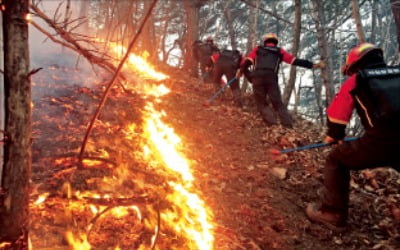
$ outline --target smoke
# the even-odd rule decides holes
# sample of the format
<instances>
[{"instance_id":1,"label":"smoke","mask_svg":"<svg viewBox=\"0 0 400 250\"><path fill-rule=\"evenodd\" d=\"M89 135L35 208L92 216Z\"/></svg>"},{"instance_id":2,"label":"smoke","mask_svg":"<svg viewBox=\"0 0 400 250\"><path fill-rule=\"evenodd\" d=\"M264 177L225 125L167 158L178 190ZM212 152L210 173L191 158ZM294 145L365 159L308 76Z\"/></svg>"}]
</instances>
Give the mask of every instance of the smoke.
<instances>
[{"instance_id":1,"label":"smoke","mask_svg":"<svg viewBox=\"0 0 400 250\"><path fill-rule=\"evenodd\" d=\"M31 69L43 68L42 70L35 74L32 78L33 85L32 90L32 98L37 100L45 95L56 95L55 90L61 84L76 85L90 87L95 83L104 80L102 72L103 70L91 64L83 57L74 51L61 45L53 41L32 25L29 26L29 44ZM58 0L44 0L39 2L38 7L52 20L59 25L63 25L67 19L67 30L72 27L85 20L86 17L79 17L82 13L81 8L87 5L82 1L70 1ZM51 27L40 18L32 15L32 20L48 33L54 36L58 40L62 40ZM72 32L80 32L79 27ZM90 33L85 35L90 37ZM74 22L70 21L77 20Z\"/></svg>"}]
</instances>

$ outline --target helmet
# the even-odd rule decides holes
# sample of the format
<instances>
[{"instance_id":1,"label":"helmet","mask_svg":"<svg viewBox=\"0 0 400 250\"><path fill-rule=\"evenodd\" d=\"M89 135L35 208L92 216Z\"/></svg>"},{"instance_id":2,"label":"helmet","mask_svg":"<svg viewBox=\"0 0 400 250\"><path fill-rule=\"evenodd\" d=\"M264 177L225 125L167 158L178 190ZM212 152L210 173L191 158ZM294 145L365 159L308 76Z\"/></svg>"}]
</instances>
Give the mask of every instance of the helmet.
<instances>
[{"instance_id":1,"label":"helmet","mask_svg":"<svg viewBox=\"0 0 400 250\"><path fill-rule=\"evenodd\" d=\"M361 43L349 51L348 56L347 54L345 65L342 66L342 74L347 75L351 75L356 72L356 64L363 58L368 54L372 52L377 52L383 55L383 53L382 49L373 44L369 43Z\"/></svg>"},{"instance_id":2,"label":"helmet","mask_svg":"<svg viewBox=\"0 0 400 250\"><path fill-rule=\"evenodd\" d=\"M206 39L206 42L211 42L212 43L213 42L213 38L210 36L209 35Z\"/></svg>"},{"instance_id":3,"label":"helmet","mask_svg":"<svg viewBox=\"0 0 400 250\"><path fill-rule=\"evenodd\" d=\"M263 37L263 43L264 43L268 41L270 41L276 44L278 44L278 38L276 34L274 33L267 33L269 34L265 34Z\"/></svg>"}]
</instances>

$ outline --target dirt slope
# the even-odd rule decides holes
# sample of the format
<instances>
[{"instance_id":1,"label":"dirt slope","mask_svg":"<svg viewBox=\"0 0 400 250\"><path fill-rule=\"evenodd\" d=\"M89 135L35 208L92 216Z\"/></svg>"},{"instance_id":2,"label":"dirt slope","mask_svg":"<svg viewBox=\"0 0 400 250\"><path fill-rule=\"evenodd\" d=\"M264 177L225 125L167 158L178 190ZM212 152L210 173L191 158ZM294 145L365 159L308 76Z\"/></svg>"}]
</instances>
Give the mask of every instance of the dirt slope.
<instances>
[{"instance_id":1,"label":"dirt slope","mask_svg":"<svg viewBox=\"0 0 400 250\"><path fill-rule=\"evenodd\" d=\"M372 249L397 249L400 245L400 215L399 174L392 171L383 170L353 174L349 230L345 233L333 232L320 225L310 223L304 214L304 206L317 198L316 190L321 187L321 170L324 158L329 149L318 149L288 154L273 160L267 151L271 148L289 148L317 142L322 138L323 128L297 118L294 129L285 129L279 126L266 127L257 114L251 97L245 96L245 109L239 109L232 106L229 91L210 106L203 106L204 102L213 94L208 84L196 89L197 79L187 77L185 72L169 69L170 79L164 83L172 90L155 107L167 113L163 120L174 128L175 132L181 137L186 157L191 160L199 192L213 211L216 223L215 236L215 249ZM33 116L34 121L32 215L31 237L34 249L68 249L64 235L67 228L82 228L90 222L89 211L65 211L78 199L66 200L67 180L74 190L84 191L99 190L104 187L98 181L109 176L118 161L126 164L131 173L124 173L126 179L115 188L118 194L130 195L145 192L163 199L164 191L161 184L165 181L155 173L150 173L146 163L137 161L131 153L139 150L139 146L122 140L125 135L121 128L125 122L141 123L140 111L143 107L143 100L135 93L120 93L113 91L99 118L91 137L93 141L87 149L95 159L99 158L101 148L109 152L109 157L97 166L83 169L76 169L75 153L80 146L86 126L101 96L101 89L94 90L65 83L72 80L69 70L67 79L53 78L55 84L47 84L49 76L43 75L43 79L37 79L37 85L48 91L35 101ZM120 221L114 218L100 217L97 222L98 227L90 231L89 241L94 249L112 249L118 244L121 249L132 249L154 232L145 231L141 223L130 225L138 220L132 214L129 221ZM178 236L165 232L157 247L161 249L180 249ZM33 204L41 193L49 193L46 202L38 205Z\"/></svg>"},{"instance_id":2,"label":"dirt slope","mask_svg":"<svg viewBox=\"0 0 400 250\"><path fill-rule=\"evenodd\" d=\"M390 207L399 208L398 200L399 174L382 169L380 179L370 172L370 181L365 179L364 175L355 173L353 180L352 204L349 230L343 234L333 232L322 226L310 223L303 213L307 202L317 199L316 190L321 187L321 171L325 156L329 149L317 149L288 154L279 159L272 159L267 150L273 147L277 149L300 146L320 141L323 135L323 128L309 123L298 118L294 129L285 129L280 126L266 127L258 116L250 95L245 97L247 106L243 109L233 108L229 91L209 107L202 105L212 94L212 90L204 85L200 90L196 88L197 80L188 78L171 85L172 92L161 105L168 113L168 120L184 140L189 158L196 160L196 168L202 190L213 210L219 225L216 249L341 249L345 248L354 249L376 247L390 249L400 247L399 228L399 219ZM397 198L390 201L380 196L387 183L386 197ZM379 204L387 207L378 211L373 207ZM368 219L360 220L366 213ZM398 227L390 230L386 227Z\"/></svg>"}]
</instances>

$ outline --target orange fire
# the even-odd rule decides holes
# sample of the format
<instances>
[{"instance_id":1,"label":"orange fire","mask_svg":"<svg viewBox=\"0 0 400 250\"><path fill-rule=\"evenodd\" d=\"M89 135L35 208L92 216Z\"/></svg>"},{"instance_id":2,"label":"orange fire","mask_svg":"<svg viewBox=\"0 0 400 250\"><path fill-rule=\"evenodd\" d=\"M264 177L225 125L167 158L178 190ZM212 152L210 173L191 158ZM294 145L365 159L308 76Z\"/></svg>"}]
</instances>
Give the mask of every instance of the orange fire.
<instances>
[{"instance_id":1,"label":"orange fire","mask_svg":"<svg viewBox=\"0 0 400 250\"><path fill-rule=\"evenodd\" d=\"M162 168L162 172L175 177L167 179L170 191L165 198L174 208L165 211L161 209L160 214L161 224L169 229L174 231L176 235L185 239L186 249L213 249L214 240L213 231L213 214L202 199L194 184L195 179L190 166L190 161L181 151L181 140L171 127L164 123L162 119L166 116L166 112L157 110L153 102L162 102L161 97L171 91L163 84L157 85L144 84L141 90L146 96L152 96L147 103L143 112L143 133L139 134L135 132L136 124L127 125L124 129L127 141L138 136L142 136L143 157L149 162L149 166L154 166L158 168ZM165 74L158 72L142 57L132 54L129 58L129 62L126 66L142 79L149 79L159 81L169 78ZM91 249L87 233L92 225L80 232L72 229L68 230L65 236L72 249ZM142 220L141 210L136 206L114 207L107 212L119 218L126 216L128 210L134 211L138 219ZM113 177L103 177L103 182L109 185L118 182L122 183L128 169L121 166L116 169ZM108 196L96 194L92 191L85 193L75 193L74 197L82 200L86 197L97 198L108 198ZM106 207L91 205L86 210L90 211L95 217ZM82 202L78 204L69 203L66 214L71 213L72 209L83 209ZM120 46L113 46L113 52L117 54L124 53L125 49ZM163 229L156 226L154 236L161 230L161 235ZM145 222L146 227L152 228L156 225ZM139 249L148 249L148 246L139 246ZM72 193L67 188L68 198ZM36 201L40 204L42 198ZM144 182L137 185L145 185ZM115 249L120 249L117 245Z\"/></svg>"}]
</instances>

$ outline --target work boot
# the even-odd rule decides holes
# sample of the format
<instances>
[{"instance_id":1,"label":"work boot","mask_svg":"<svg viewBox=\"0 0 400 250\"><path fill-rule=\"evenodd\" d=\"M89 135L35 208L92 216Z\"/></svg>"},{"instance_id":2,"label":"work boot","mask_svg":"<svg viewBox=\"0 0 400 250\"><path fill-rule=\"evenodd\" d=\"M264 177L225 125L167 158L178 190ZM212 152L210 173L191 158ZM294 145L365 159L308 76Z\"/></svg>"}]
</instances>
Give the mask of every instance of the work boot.
<instances>
[{"instance_id":1,"label":"work boot","mask_svg":"<svg viewBox=\"0 0 400 250\"><path fill-rule=\"evenodd\" d=\"M267 126L278 125L277 120L273 111L270 107L266 106L261 111L261 115L263 120Z\"/></svg>"},{"instance_id":2,"label":"work boot","mask_svg":"<svg viewBox=\"0 0 400 250\"><path fill-rule=\"evenodd\" d=\"M335 231L341 232L345 230L346 228L346 216L342 213L328 208L323 205L322 205L315 203L309 203L305 211L307 216L311 221L318 222L323 224L329 228Z\"/></svg>"}]
</instances>

